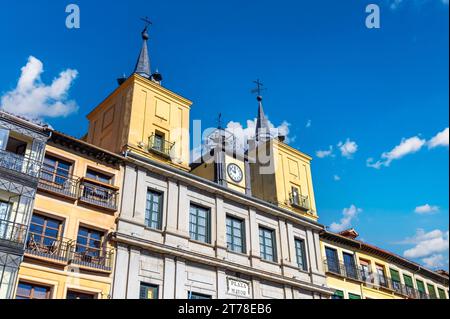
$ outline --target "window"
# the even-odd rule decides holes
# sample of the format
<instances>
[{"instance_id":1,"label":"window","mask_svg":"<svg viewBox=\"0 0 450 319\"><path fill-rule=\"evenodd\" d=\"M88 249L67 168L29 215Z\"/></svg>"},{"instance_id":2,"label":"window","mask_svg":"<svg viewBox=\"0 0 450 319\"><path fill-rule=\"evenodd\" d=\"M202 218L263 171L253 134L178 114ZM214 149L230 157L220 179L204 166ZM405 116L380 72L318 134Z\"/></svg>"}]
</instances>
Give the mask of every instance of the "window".
<instances>
[{"instance_id":1,"label":"window","mask_svg":"<svg viewBox=\"0 0 450 319\"><path fill-rule=\"evenodd\" d=\"M192 240L194 240L206 243L210 243L210 211L209 209L194 205L191 205L190 210L190 236Z\"/></svg>"},{"instance_id":2,"label":"window","mask_svg":"<svg viewBox=\"0 0 450 319\"><path fill-rule=\"evenodd\" d=\"M28 238L28 245L39 247L45 246L46 247L50 247L54 246L59 239L62 232L62 223L61 221L37 214L33 214L30 226L30 230Z\"/></svg>"},{"instance_id":3,"label":"window","mask_svg":"<svg viewBox=\"0 0 450 319\"><path fill-rule=\"evenodd\" d=\"M96 299L94 294L84 293L81 292L68 290L67 293L66 299L72 299L83 300Z\"/></svg>"},{"instance_id":4,"label":"window","mask_svg":"<svg viewBox=\"0 0 450 319\"><path fill-rule=\"evenodd\" d=\"M158 299L158 297L159 287L157 286L144 283L141 283L140 288L140 299Z\"/></svg>"},{"instance_id":5,"label":"window","mask_svg":"<svg viewBox=\"0 0 450 319\"><path fill-rule=\"evenodd\" d=\"M299 188L294 186L291 187L292 197L292 204L295 205L299 206L300 204L300 199Z\"/></svg>"},{"instance_id":6,"label":"window","mask_svg":"<svg viewBox=\"0 0 450 319\"><path fill-rule=\"evenodd\" d=\"M161 193L149 190L147 192L146 204L145 223L148 227L155 229L161 230L162 226L162 200L163 196Z\"/></svg>"},{"instance_id":7,"label":"window","mask_svg":"<svg viewBox=\"0 0 450 319\"><path fill-rule=\"evenodd\" d=\"M425 299L427 294L426 295L426 291L425 286L423 282L419 280L416 280L417 286L418 292L419 290L419 295L421 299Z\"/></svg>"},{"instance_id":8,"label":"window","mask_svg":"<svg viewBox=\"0 0 450 319\"><path fill-rule=\"evenodd\" d=\"M100 182L106 184L112 184L112 179L113 179L111 175L109 175L90 169L88 169L86 173L86 178Z\"/></svg>"},{"instance_id":9,"label":"window","mask_svg":"<svg viewBox=\"0 0 450 319\"><path fill-rule=\"evenodd\" d=\"M0 127L0 151L2 151L6 150L7 145L9 137L9 130L8 130L4 128Z\"/></svg>"},{"instance_id":10,"label":"window","mask_svg":"<svg viewBox=\"0 0 450 319\"><path fill-rule=\"evenodd\" d=\"M444 290L440 288L438 288L438 292L440 300L441 299L447 299L446 294Z\"/></svg>"},{"instance_id":11,"label":"window","mask_svg":"<svg viewBox=\"0 0 450 319\"><path fill-rule=\"evenodd\" d=\"M71 174L72 165L70 162L64 161L50 155L46 155L44 161L41 176L43 180L47 181L61 185L65 184Z\"/></svg>"},{"instance_id":12,"label":"window","mask_svg":"<svg viewBox=\"0 0 450 319\"><path fill-rule=\"evenodd\" d=\"M361 296L356 294L349 293L349 299L353 300L360 299L361 299Z\"/></svg>"},{"instance_id":13,"label":"window","mask_svg":"<svg viewBox=\"0 0 450 319\"><path fill-rule=\"evenodd\" d=\"M26 152L27 147L27 143L10 136L7 142L5 150L9 152L20 156L24 156Z\"/></svg>"},{"instance_id":14,"label":"window","mask_svg":"<svg viewBox=\"0 0 450 319\"><path fill-rule=\"evenodd\" d=\"M385 268L382 266L377 264L376 266L376 270L379 283L380 286L384 287L388 287L388 284L385 273Z\"/></svg>"},{"instance_id":15,"label":"window","mask_svg":"<svg viewBox=\"0 0 450 319\"><path fill-rule=\"evenodd\" d=\"M406 288L406 291L409 296L414 296L415 290L412 277L408 275L405 274L403 275Z\"/></svg>"},{"instance_id":16,"label":"window","mask_svg":"<svg viewBox=\"0 0 450 319\"><path fill-rule=\"evenodd\" d=\"M331 295L331 299L344 299L344 292L340 290L336 290L332 296Z\"/></svg>"},{"instance_id":17,"label":"window","mask_svg":"<svg viewBox=\"0 0 450 319\"><path fill-rule=\"evenodd\" d=\"M298 266L301 270L306 271L308 270L306 258L306 252L305 241L301 239L295 239L295 245L296 257Z\"/></svg>"},{"instance_id":18,"label":"window","mask_svg":"<svg viewBox=\"0 0 450 319\"><path fill-rule=\"evenodd\" d=\"M434 286L431 284L427 284L428 292L429 295L431 299L437 299L436 291Z\"/></svg>"},{"instance_id":19,"label":"window","mask_svg":"<svg viewBox=\"0 0 450 319\"><path fill-rule=\"evenodd\" d=\"M154 138L153 149L158 150L156 151L163 152L164 150L164 135L160 133L155 133Z\"/></svg>"},{"instance_id":20,"label":"window","mask_svg":"<svg viewBox=\"0 0 450 319\"><path fill-rule=\"evenodd\" d=\"M361 279L365 282L372 282L371 275L370 264L368 261L364 260L360 260L361 272Z\"/></svg>"},{"instance_id":21,"label":"window","mask_svg":"<svg viewBox=\"0 0 450 319\"><path fill-rule=\"evenodd\" d=\"M400 292L401 290L401 284L400 275L398 271L393 269L391 269L390 272L391 272L392 286L392 287L395 291Z\"/></svg>"},{"instance_id":22,"label":"window","mask_svg":"<svg viewBox=\"0 0 450 319\"><path fill-rule=\"evenodd\" d=\"M4 202L5 201L0 201L0 220L5 220L5 221L9 219L9 215L10 207L11 207L10 203Z\"/></svg>"},{"instance_id":23,"label":"window","mask_svg":"<svg viewBox=\"0 0 450 319\"><path fill-rule=\"evenodd\" d=\"M353 254L345 253L343 253L344 264L346 272L347 277L355 279L358 279L357 268L356 269L355 259Z\"/></svg>"},{"instance_id":24,"label":"window","mask_svg":"<svg viewBox=\"0 0 450 319\"><path fill-rule=\"evenodd\" d=\"M275 231L262 227L261 226L259 230L260 250L261 258L268 261L276 262L277 260L276 256L276 252L275 245L276 247L275 238Z\"/></svg>"},{"instance_id":25,"label":"window","mask_svg":"<svg viewBox=\"0 0 450 319\"><path fill-rule=\"evenodd\" d=\"M188 296L188 299L199 300L205 300L212 299L212 296L208 295L201 294L192 292L190 292Z\"/></svg>"},{"instance_id":26,"label":"window","mask_svg":"<svg viewBox=\"0 0 450 319\"><path fill-rule=\"evenodd\" d=\"M84 256L88 259L91 257L100 257L102 251L103 233L95 230L89 229L84 227L80 227L78 233L76 248L76 251L79 255Z\"/></svg>"},{"instance_id":27,"label":"window","mask_svg":"<svg viewBox=\"0 0 450 319\"><path fill-rule=\"evenodd\" d=\"M229 250L240 253L246 253L245 242L245 235L244 225L245 225L244 221L233 217L227 216L226 221L227 246Z\"/></svg>"},{"instance_id":28,"label":"window","mask_svg":"<svg viewBox=\"0 0 450 319\"><path fill-rule=\"evenodd\" d=\"M17 291L16 295L16 299L50 299L50 293L51 289L48 287L44 286L40 286L32 284L25 283L23 282L19 282Z\"/></svg>"},{"instance_id":29,"label":"window","mask_svg":"<svg viewBox=\"0 0 450 319\"><path fill-rule=\"evenodd\" d=\"M328 271L338 274L340 274L340 270L338 257L337 250L329 247L326 247L325 249Z\"/></svg>"},{"instance_id":30,"label":"window","mask_svg":"<svg viewBox=\"0 0 450 319\"><path fill-rule=\"evenodd\" d=\"M0 239L7 239L11 230L9 226L9 217L10 219L9 213L10 215L11 204L3 201L0 201Z\"/></svg>"}]
</instances>

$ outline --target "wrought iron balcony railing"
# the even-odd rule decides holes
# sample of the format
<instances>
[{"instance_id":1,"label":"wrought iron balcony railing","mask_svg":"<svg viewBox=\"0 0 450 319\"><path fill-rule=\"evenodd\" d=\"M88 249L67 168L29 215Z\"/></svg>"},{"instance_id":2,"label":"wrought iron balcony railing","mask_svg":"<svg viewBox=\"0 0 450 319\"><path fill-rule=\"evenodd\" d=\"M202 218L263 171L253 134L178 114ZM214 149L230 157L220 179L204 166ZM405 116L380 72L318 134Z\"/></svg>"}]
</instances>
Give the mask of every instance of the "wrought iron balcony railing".
<instances>
[{"instance_id":1,"label":"wrought iron balcony railing","mask_svg":"<svg viewBox=\"0 0 450 319\"><path fill-rule=\"evenodd\" d=\"M366 286L384 288L411 299L430 299L430 296L423 292L421 292L413 287L401 283L383 275L375 274L373 272L361 269L354 265L346 265L337 261L324 260L325 271L346 278L363 282Z\"/></svg>"},{"instance_id":2,"label":"wrought iron balcony railing","mask_svg":"<svg viewBox=\"0 0 450 319\"><path fill-rule=\"evenodd\" d=\"M343 263L341 263L337 261L325 260L324 263L324 267L326 272L332 273L338 275L342 277L345 277L350 279L362 281L361 270L354 265L347 265Z\"/></svg>"},{"instance_id":3,"label":"wrought iron balcony railing","mask_svg":"<svg viewBox=\"0 0 450 319\"><path fill-rule=\"evenodd\" d=\"M72 247L71 258L71 262L82 267L90 268L91 269L105 271L110 272L112 269L112 264L113 252L112 250L108 251L100 249L100 250L95 249L79 251L75 246Z\"/></svg>"},{"instance_id":4,"label":"wrought iron balcony railing","mask_svg":"<svg viewBox=\"0 0 450 319\"><path fill-rule=\"evenodd\" d=\"M35 233L29 233L28 239L26 244L25 253L29 255L41 258L50 259L66 263L69 261L71 249L73 245L74 241L72 240L60 238L54 238Z\"/></svg>"},{"instance_id":5,"label":"wrought iron balcony railing","mask_svg":"<svg viewBox=\"0 0 450 319\"><path fill-rule=\"evenodd\" d=\"M112 189L92 183L85 181L80 181L80 196L79 200L85 203L103 208L110 210L117 211L118 193L116 190Z\"/></svg>"},{"instance_id":6,"label":"wrought iron balcony railing","mask_svg":"<svg viewBox=\"0 0 450 319\"><path fill-rule=\"evenodd\" d=\"M53 172L42 170L40 176L38 187L40 189L48 192L60 194L64 196L69 197L75 199L78 193L78 186L79 180L72 177L67 177L58 175Z\"/></svg>"},{"instance_id":7,"label":"wrought iron balcony railing","mask_svg":"<svg viewBox=\"0 0 450 319\"><path fill-rule=\"evenodd\" d=\"M26 225L24 225L5 220L0 220L0 242L4 242L6 245L16 247L23 247L26 239L27 229L28 229Z\"/></svg>"},{"instance_id":8,"label":"wrought iron balcony railing","mask_svg":"<svg viewBox=\"0 0 450 319\"><path fill-rule=\"evenodd\" d=\"M171 156L171 152L175 144L165 140L158 136L154 134L153 135L149 137L149 151L152 151L164 156L169 157Z\"/></svg>"},{"instance_id":9,"label":"wrought iron balcony railing","mask_svg":"<svg viewBox=\"0 0 450 319\"><path fill-rule=\"evenodd\" d=\"M310 210L310 203L309 198L310 197L301 195L295 196L291 193L290 196L290 204L293 206L307 211Z\"/></svg>"},{"instance_id":10,"label":"wrought iron balcony railing","mask_svg":"<svg viewBox=\"0 0 450 319\"><path fill-rule=\"evenodd\" d=\"M18 155L4 150L0 150L0 168L2 168L19 173L26 175L33 178L38 178L42 163L25 156Z\"/></svg>"}]
</instances>

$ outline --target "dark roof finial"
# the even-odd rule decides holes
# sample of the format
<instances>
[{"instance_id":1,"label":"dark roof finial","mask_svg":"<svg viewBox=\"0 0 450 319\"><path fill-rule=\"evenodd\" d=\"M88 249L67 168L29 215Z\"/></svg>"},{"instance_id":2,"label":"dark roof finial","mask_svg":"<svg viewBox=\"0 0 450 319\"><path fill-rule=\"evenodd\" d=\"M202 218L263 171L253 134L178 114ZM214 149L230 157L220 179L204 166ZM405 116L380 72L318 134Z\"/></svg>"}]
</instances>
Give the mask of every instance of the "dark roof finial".
<instances>
[{"instance_id":1,"label":"dark roof finial","mask_svg":"<svg viewBox=\"0 0 450 319\"><path fill-rule=\"evenodd\" d=\"M257 94L258 108L258 114L257 119L255 136L257 141L265 142L271 139L271 132L269 122L264 112L262 102L263 100L262 93L265 89L263 83L258 79L254 82L257 87L251 92Z\"/></svg>"},{"instance_id":2,"label":"dark roof finial","mask_svg":"<svg viewBox=\"0 0 450 319\"><path fill-rule=\"evenodd\" d=\"M149 39L148 29L151 24L152 26L152 22L146 17L141 19L141 20L145 22L145 26L144 29L141 34L142 35L143 43L139 57L135 68L134 73L138 74L146 78L151 78L150 58L149 58L147 42Z\"/></svg>"}]
</instances>

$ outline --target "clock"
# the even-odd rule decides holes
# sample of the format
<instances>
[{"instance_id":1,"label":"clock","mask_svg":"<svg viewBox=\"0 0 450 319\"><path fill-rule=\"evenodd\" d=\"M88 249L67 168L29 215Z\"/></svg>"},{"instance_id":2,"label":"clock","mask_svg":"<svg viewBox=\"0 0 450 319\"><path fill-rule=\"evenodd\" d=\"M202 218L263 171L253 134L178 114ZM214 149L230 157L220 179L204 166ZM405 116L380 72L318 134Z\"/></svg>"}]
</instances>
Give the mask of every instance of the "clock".
<instances>
[{"instance_id":1,"label":"clock","mask_svg":"<svg viewBox=\"0 0 450 319\"><path fill-rule=\"evenodd\" d=\"M233 181L237 183L240 183L243 179L243 172L239 166L235 164L229 164L227 168L227 171L228 175L231 179Z\"/></svg>"}]
</instances>

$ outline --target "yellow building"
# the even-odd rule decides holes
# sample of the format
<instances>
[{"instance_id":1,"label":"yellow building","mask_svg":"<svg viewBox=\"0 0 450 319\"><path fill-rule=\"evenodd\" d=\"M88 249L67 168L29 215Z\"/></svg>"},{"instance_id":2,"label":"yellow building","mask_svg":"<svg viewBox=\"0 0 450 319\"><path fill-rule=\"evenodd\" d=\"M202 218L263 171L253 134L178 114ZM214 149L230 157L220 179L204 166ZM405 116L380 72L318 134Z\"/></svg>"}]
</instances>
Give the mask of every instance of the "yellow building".
<instances>
[{"instance_id":1,"label":"yellow building","mask_svg":"<svg viewBox=\"0 0 450 319\"><path fill-rule=\"evenodd\" d=\"M120 188L122 184L121 157L87 143L54 131L47 146L44 163L41 172L35 204L26 246L24 261L21 265L18 278L18 283L15 293L16 298L81 299L89 298L104 299L110 297L113 270L114 252L109 242L109 235L115 230L120 198Z\"/></svg>"},{"instance_id":2,"label":"yellow building","mask_svg":"<svg viewBox=\"0 0 450 319\"><path fill-rule=\"evenodd\" d=\"M338 234L324 231L321 235L321 246L322 256L327 277L327 285L335 291L333 298L340 299L448 299L448 276L435 272L392 253L356 239L358 235L356 231L352 229Z\"/></svg>"},{"instance_id":3,"label":"yellow building","mask_svg":"<svg viewBox=\"0 0 450 319\"><path fill-rule=\"evenodd\" d=\"M250 145L248 153L250 164L252 195L259 198L314 220L318 219L315 201L314 191L311 170L311 157L288 145L285 141L285 137L281 136L274 138L267 119L264 113L262 105L262 97L258 96L259 105L256 136L254 145Z\"/></svg>"},{"instance_id":4,"label":"yellow building","mask_svg":"<svg viewBox=\"0 0 450 319\"><path fill-rule=\"evenodd\" d=\"M159 73L150 74L150 63L147 51L147 44L148 36L146 28L142 34L143 40L143 47L134 73L126 79L119 80L120 86L102 102L88 115L89 127L87 142L119 154L126 151L131 151L154 159L184 170L189 172L190 151L189 147L190 109L192 102L165 88L161 85L162 77Z\"/></svg>"}]
</instances>

